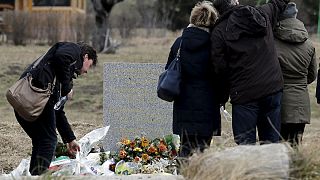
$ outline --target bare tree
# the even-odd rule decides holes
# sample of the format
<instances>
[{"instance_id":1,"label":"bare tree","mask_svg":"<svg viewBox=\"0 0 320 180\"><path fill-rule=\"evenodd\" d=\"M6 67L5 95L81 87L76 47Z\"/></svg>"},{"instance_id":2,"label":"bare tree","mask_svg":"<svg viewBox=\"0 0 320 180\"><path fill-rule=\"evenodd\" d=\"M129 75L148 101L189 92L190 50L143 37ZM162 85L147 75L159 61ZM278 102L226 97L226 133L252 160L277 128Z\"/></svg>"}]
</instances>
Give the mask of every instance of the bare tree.
<instances>
[{"instance_id":1,"label":"bare tree","mask_svg":"<svg viewBox=\"0 0 320 180\"><path fill-rule=\"evenodd\" d=\"M126 0L125 2L115 5L110 15L110 21L112 28L112 29L117 28L119 31L121 38L130 38L134 29L135 29L141 20L141 16L137 10L137 5L136 0ZM130 15L128 15L128 12L130 12Z\"/></svg>"},{"instance_id":2,"label":"bare tree","mask_svg":"<svg viewBox=\"0 0 320 180\"><path fill-rule=\"evenodd\" d=\"M157 9L156 11L157 6L156 5L158 1L156 0L137 0L137 9L140 14L142 18L142 25L147 31L147 37L149 37L153 28L155 28L157 21Z\"/></svg>"},{"instance_id":3,"label":"bare tree","mask_svg":"<svg viewBox=\"0 0 320 180\"><path fill-rule=\"evenodd\" d=\"M93 41L93 46L99 51L105 53L110 53L114 52L117 45L111 43L110 36L110 28L109 17L111 10L115 4L119 3L120 2L124 0L91 0L95 12L96 26L96 33L94 34Z\"/></svg>"}]
</instances>

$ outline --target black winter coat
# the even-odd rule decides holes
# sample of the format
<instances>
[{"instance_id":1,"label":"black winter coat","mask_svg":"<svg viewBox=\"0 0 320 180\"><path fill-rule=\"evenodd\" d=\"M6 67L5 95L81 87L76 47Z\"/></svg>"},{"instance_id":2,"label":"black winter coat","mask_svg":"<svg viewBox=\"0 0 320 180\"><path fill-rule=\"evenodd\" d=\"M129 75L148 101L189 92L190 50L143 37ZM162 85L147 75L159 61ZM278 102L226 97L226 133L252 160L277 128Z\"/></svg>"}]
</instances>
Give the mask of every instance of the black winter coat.
<instances>
[{"instance_id":1,"label":"black winter coat","mask_svg":"<svg viewBox=\"0 0 320 180\"><path fill-rule=\"evenodd\" d=\"M34 69L30 71L30 70L34 63L29 66L22 75L23 78L29 71L33 77L33 84L37 87L42 88L46 88L49 83L53 83L55 76L56 80L55 87L51 96L48 102L52 107L58 100L60 96L66 96L71 90L73 86L72 79L75 78L75 73L81 69L83 61L81 57L81 52L80 48L77 44L69 42L59 42L50 48L41 61L41 63ZM55 111L56 121L56 125L59 132L62 138L65 143L70 142L76 138L65 115L63 108L59 109L61 110Z\"/></svg>"},{"instance_id":2,"label":"black winter coat","mask_svg":"<svg viewBox=\"0 0 320 180\"><path fill-rule=\"evenodd\" d=\"M219 107L219 103L217 99L216 91L214 81L215 76L212 65L209 58L210 52L210 37L209 33L196 27L188 27L183 32L182 37L179 37L174 43L171 49L166 67L167 68L176 55L181 40L182 38L181 59L182 78L180 95L175 100L173 106L173 133L181 135L183 133L187 133L187 135L194 135L205 136L220 135L221 127L221 123Z\"/></svg>"},{"instance_id":3,"label":"black winter coat","mask_svg":"<svg viewBox=\"0 0 320 180\"><path fill-rule=\"evenodd\" d=\"M236 104L241 104L256 100L263 97L281 90L283 87L283 79L280 66L277 57L273 33L273 29L277 21L278 15L286 8L286 3L282 0L270 0L269 3L256 8L249 6L234 6L221 15L212 32L211 39L212 44L211 53L211 57L216 73L228 83L227 88L230 92L231 103Z\"/></svg>"}]
</instances>

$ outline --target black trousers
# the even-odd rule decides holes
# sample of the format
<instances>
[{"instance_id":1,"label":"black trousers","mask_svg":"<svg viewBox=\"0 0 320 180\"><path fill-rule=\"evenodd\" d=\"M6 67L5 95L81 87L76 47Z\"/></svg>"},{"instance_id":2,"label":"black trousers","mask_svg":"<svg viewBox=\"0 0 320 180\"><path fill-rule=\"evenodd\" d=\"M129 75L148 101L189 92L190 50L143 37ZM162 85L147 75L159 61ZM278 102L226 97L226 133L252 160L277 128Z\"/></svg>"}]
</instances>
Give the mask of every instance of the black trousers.
<instances>
[{"instance_id":1,"label":"black trousers","mask_svg":"<svg viewBox=\"0 0 320 180\"><path fill-rule=\"evenodd\" d=\"M300 144L301 144L304 131L305 127L305 124L303 123L289 123L285 124L281 124L281 135L283 139L284 140L289 142L292 147L294 147Z\"/></svg>"},{"instance_id":2,"label":"black trousers","mask_svg":"<svg viewBox=\"0 0 320 180\"><path fill-rule=\"evenodd\" d=\"M30 164L30 168L29 170L32 175L39 175L43 173L47 170L50 165L51 161L53 157L57 141L56 124L55 119L55 115L53 107L49 102L45 108L43 112L35 122L29 122L25 120L15 112L16 119L24 130L32 140L32 154Z\"/></svg>"},{"instance_id":3,"label":"black trousers","mask_svg":"<svg viewBox=\"0 0 320 180\"><path fill-rule=\"evenodd\" d=\"M256 144L256 129L258 129L259 142L262 144L267 143L277 143L279 140L279 134L281 122L280 118L281 100L282 96L282 92L278 92L248 103L242 104L232 104L232 126L235 142L239 145L252 144Z\"/></svg>"},{"instance_id":4,"label":"black trousers","mask_svg":"<svg viewBox=\"0 0 320 180\"><path fill-rule=\"evenodd\" d=\"M187 135L184 133L181 137L181 145L180 150L179 157L187 157L191 155L194 151L198 151L203 152L204 149L209 146L212 139L212 136L203 136L191 135Z\"/></svg>"}]
</instances>

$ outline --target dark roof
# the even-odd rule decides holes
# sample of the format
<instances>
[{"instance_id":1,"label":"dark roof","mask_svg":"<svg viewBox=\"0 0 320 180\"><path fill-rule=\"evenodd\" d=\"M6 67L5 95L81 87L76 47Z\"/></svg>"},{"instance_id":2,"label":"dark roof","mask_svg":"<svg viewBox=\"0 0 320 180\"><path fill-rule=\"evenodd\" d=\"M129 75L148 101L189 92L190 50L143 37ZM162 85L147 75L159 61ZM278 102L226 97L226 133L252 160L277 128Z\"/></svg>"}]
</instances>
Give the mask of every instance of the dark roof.
<instances>
[{"instance_id":1,"label":"dark roof","mask_svg":"<svg viewBox=\"0 0 320 180\"><path fill-rule=\"evenodd\" d=\"M0 4L7 4L14 5L15 4L15 0L0 0Z\"/></svg>"}]
</instances>

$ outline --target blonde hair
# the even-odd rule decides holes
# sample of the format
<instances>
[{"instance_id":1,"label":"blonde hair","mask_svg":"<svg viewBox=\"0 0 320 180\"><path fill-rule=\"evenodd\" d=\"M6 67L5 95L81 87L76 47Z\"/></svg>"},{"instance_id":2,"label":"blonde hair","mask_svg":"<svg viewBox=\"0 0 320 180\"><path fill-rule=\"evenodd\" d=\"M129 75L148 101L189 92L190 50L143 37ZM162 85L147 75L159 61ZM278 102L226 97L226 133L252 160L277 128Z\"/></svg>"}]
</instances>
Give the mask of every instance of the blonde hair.
<instances>
[{"instance_id":1,"label":"blonde hair","mask_svg":"<svg viewBox=\"0 0 320 180\"><path fill-rule=\"evenodd\" d=\"M190 23L200 27L208 27L208 28L213 26L218 18L218 12L213 6L212 2L208 1L201 1L203 2L198 2L193 8L191 12L190 19Z\"/></svg>"}]
</instances>

